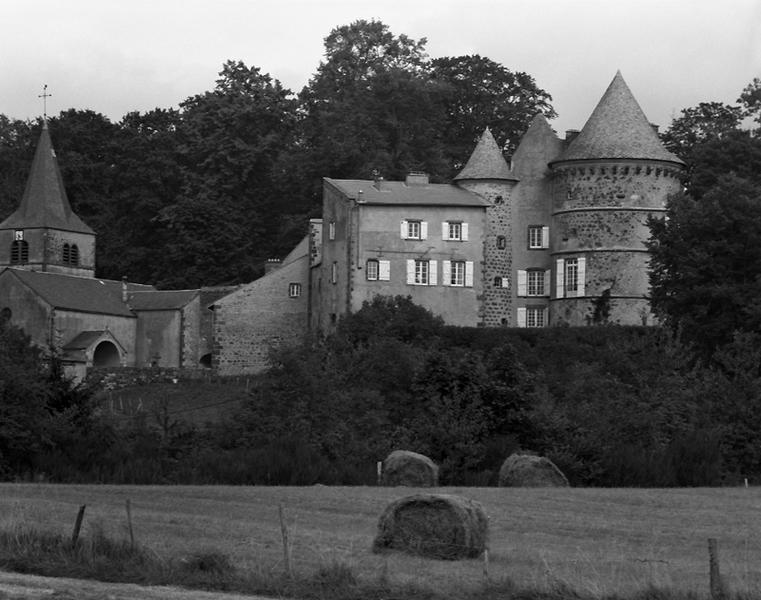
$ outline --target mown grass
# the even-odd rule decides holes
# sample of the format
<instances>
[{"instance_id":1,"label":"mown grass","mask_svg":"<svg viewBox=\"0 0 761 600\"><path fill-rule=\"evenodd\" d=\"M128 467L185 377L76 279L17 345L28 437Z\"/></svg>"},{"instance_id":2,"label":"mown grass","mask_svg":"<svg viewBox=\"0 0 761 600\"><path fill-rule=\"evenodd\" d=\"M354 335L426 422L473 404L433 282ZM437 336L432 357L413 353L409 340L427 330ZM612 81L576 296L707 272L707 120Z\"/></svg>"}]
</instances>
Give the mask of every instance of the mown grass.
<instances>
[{"instance_id":1,"label":"mown grass","mask_svg":"<svg viewBox=\"0 0 761 600\"><path fill-rule=\"evenodd\" d=\"M389 501L415 490L396 488L299 488L12 485L0 485L0 530L20 532L24 527L59 536L64 550L79 504L88 503L80 553L53 560L30 557L25 566L19 562L19 550L0 550L0 567L49 574L148 584L165 584L303 598L382 598L451 600L463 598L621 598L643 600L702 598L708 597L707 537L718 538L722 570L737 598L761 598L761 521L757 517L761 502L761 489L623 490L547 490L468 488L442 490L482 501L491 519L489 576L486 578L481 560L437 561L397 554L373 555L370 550L379 514ZM107 558L93 558L103 539L128 540L124 502L131 498L138 555L120 558L110 571ZM284 505L292 544L293 577L285 576L278 504Z\"/></svg>"}]
</instances>

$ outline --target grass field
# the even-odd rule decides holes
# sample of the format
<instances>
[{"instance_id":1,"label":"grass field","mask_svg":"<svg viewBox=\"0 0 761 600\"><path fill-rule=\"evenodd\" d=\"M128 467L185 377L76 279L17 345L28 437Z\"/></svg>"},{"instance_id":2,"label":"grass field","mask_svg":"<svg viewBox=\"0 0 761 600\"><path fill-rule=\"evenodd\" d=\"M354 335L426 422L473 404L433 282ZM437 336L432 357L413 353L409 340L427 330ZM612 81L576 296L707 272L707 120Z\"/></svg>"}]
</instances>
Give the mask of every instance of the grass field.
<instances>
[{"instance_id":1,"label":"grass field","mask_svg":"<svg viewBox=\"0 0 761 600\"><path fill-rule=\"evenodd\" d=\"M717 538L722 571L733 591L761 597L761 488L675 489L538 489L448 488L439 490L460 495L482 502L490 518L489 578L510 578L519 586L550 588L559 583L590 595L628 594L652 586L709 594L707 538ZM39 484L0 484L0 528L23 524L70 535L79 504L87 504L83 534L98 526L114 537L126 538L125 500L131 501L136 541L162 555L215 550L229 555L237 566L256 571L278 573L283 569L283 550L277 505L284 505L293 545L293 567L299 573L309 573L336 563L346 564L364 581L385 576L397 583L412 582L456 599L459 591L484 584L482 560L451 562L422 559L399 554L375 555L369 552L379 514L389 501L414 491L406 488L337 487L240 487L86 486Z\"/></svg>"}]
</instances>

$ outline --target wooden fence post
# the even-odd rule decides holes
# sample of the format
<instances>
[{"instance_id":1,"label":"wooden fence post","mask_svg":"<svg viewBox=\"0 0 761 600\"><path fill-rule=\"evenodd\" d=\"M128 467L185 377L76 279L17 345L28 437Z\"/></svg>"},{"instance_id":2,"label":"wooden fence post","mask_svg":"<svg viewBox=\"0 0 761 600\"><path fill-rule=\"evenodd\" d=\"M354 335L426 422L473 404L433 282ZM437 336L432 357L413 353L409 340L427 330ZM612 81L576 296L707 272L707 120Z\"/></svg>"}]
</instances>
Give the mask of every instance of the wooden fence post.
<instances>
[{"instance_id":1,"label":"wooden fence post","mask_svg":"<svg viewBox=\"0 0 761 600\"><path fill-rule=\"evenodd\" d=\"M85 511L86 505L81 505L78 511L72 535L71 543L72 547L76 546L78 540Z\"/></svg>"},{"instance_id":2,"label":"wooden fence post","mask_svg":"<svg viewBox=\"0 0 761 600\"><path fill-rule=\"evenodd\" d=\"M126 499L126 512L127 516L128 528L130 539L130 549L134 551L134 535L133 530L132 519L131 504L130 499Z\"/></svg>"},{"instance_id":3,"label":"wooden fence post","mask_svg":"<svg viewBox=\"0 0 761 600\"><path fill-rule=\"evenodd\" d=\"M279 504L279 515L281 527L281 531L283 540L284 564L285 573L290 579L292 576L291 559L291 555L289 535L286 520L285 510L282 504Z\"/></svg>"},{"instance_id":4,"label":"wooden fence post","mask_svg":"<svg viewBox=\"0 0 761 600\"><path fill-rule=\"evenodd\" d=\"M725 600L726 596L726 589L720 573L720 566L719 561L717 540L714 538L708 538L709 559L710 593L712 600Z\"/></svg>"}]
</instances>

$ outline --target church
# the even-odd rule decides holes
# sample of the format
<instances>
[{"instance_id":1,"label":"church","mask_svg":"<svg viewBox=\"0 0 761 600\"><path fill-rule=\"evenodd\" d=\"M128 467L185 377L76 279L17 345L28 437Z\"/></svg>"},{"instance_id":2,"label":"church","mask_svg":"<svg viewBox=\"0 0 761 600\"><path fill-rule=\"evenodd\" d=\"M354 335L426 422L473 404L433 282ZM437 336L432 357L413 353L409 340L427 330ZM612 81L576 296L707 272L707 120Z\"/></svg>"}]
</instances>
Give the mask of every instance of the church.
<instances>
[{"instance_id":1,"label":"church","mask_svg":"<svg viewBox=\"0 0 761 600\"><path fill-rule=\"evenodd\" d=\"M466 164L450 184L431 183L425 173L410 173L404 181L324 179L322 218L310 220L305 237L290 254L259 279L232 289L158 291L149 285L95 278L95 233L73 213L67 199L48 131L44 127L19 209L0 224L0 309L3 317L23 327L39 345L58 348L66 364L81 373L94 366L163 366L193 369L206 364L222 374L252 373L267 368L270 348L300 340L309 331L331 332L338 320L378 294L407 296L453 325L483 327L587 326L601 324L654 325L649 303L647 219L664 215L667 196L679 191L684 162L666 150L619 71L580 131L569 130L561 140L541 114L534 118L509 163L486 128Z\"/></svg>"},{"instance_id":2,"label":"church","mask_svg":"<svg viewBox=\"0 0 761 600\"><path fill-rule=\"evenodd\" d=\"M201 290L158 291L151 285L95 278L96 233L73 212L69 203L46 122L40 136L22 199L17 210L0 223L0 317L24 329L37 346L57 351L69 376L80 380L90 367L197 367L205 363L210 364L210 338L211 315L204 306L211 298Z\"/></svg>"}]
</instances>

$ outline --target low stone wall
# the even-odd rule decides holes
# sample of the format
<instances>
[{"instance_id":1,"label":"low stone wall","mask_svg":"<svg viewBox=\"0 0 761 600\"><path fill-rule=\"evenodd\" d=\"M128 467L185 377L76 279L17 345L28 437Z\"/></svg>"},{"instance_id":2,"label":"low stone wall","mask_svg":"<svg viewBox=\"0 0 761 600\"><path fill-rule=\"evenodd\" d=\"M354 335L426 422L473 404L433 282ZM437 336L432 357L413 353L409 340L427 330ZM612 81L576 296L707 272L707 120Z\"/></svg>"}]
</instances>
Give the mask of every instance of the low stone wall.
<instances>
[{"instance_id":1,"label":"low stone wall","mask_svg":"<svg viewBox=\"0 0 761 600\"><path fill-rule=\"evenodd\" d=\"M106 390L113 390L127 387L153 384L158 383L176 383L189 380L204 380L211 381L219 378L211 369L189 369L158 367L147 368L126 367L122 368L111 368L89 369L84 383Z\"/></svg>"}]
</instances>

